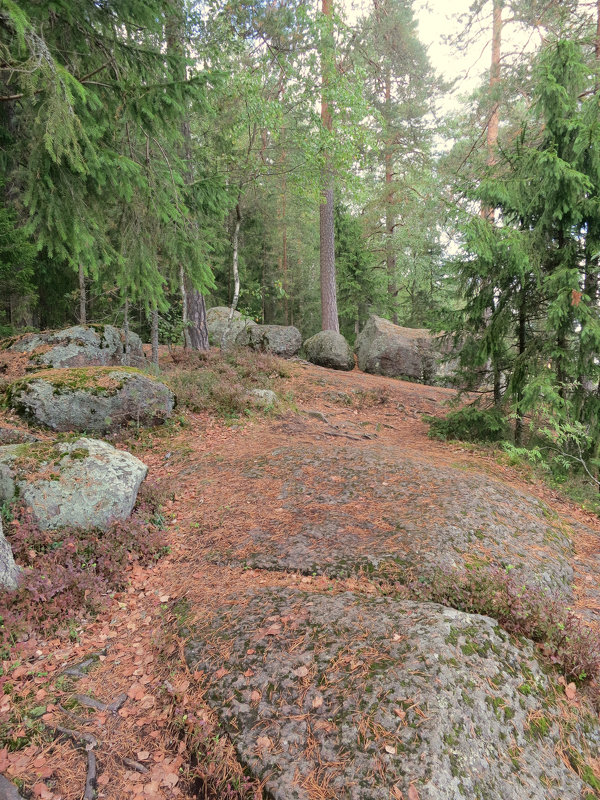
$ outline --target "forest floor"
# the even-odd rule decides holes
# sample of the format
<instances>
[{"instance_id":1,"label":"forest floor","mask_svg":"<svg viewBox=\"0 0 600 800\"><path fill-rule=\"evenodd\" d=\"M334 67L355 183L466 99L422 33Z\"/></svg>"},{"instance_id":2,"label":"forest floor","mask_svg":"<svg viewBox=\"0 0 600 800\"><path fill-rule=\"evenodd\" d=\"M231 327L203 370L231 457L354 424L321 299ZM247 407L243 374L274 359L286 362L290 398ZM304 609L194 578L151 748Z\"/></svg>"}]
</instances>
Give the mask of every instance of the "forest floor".
<instances>
[{"instance_id":1,"label":"forest floor","mask_svg":"<svg viewBox=\"0 0 600 800\"><path fill-rule=\"evenodd\" d=\"M458 542L449 556L448 531L460 528L460 516L474 514L469 527L479 530L515 513L515 501L529 515L528 497L538 498L561 527L568 526L574 547L567 554L574 576L573 608L595 626L600 620L600 521L525 473L499 462L497 452L429 440L422 414L443 415L454 391L363 374L337 372L291 361L275 390L290 400L282 412L224 421L208 413L182 413L181 423L129 438L121 444L148 464L152 481L161 483L168 497L162 508L168 554L151 566L130 565L128 589L114 595L103 612L69 635L46 640L31 638L2 663L0 723L12 720L12 747L0 747L0 772L42 800L78 800L84 796L89 749L97 755L98 800L261 796L259 783L247 779L205 698L204 674L188 670L183 655L185 628L240 600L250 588L289 587L318 592L378 592L370 573L400 540L406 543L406 570L421 559L444 567L462 545L465 561L475 558L495 563L502 560L493 538ZM561 581L559 559L540 537L523 535L513 557L534 574L539 564L557 562L549 577ZM494 492L495 520L490 522L475 499L482 486L484 494ZM59 727L73 732L71 738L46 735ZM166 379L172 366L167 352L162 354Z\"/></svg>"}]
</instances>

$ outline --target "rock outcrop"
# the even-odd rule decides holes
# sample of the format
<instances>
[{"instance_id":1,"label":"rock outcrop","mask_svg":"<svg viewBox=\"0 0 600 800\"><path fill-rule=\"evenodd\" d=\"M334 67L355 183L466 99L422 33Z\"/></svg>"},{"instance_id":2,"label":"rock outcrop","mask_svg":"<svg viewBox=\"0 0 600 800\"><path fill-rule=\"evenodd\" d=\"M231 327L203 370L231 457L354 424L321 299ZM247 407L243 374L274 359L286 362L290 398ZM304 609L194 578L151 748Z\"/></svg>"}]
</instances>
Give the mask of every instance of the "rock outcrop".
<instances>
[{"instance_id":1,"label":"rock outcrop","mask_svg":"<svg viewBox=\"0 0 600 800\"><path fill-rule=\"evenodd\" d=\"M428 330L406 328L395 325L389 321L377 316L371 316L357 338L355 348L357 355L359 368L365 372L393 377L398 377L430 383L434 383L439 374L445 383L450 378L447 367L441 367L442 351L440 343Z\"/></svg>"},{"instance_id":2,"label":"rock outcrop","mask_svg":"<svg viewBox=\"0 0 600 800\"><path fill-rule=\"evenodd\" d=\"M141 483L147 474L147 467L138 459L129 453L116 449L105 442L82 437L66 442L0 446L0 502L11 502L17 494L30 509L38 525L43 529L54 529L69 526L85 529L95 527L106 529L112 521L126 519L133 509Z\"/></svg>"},{"instance_id":3,"label":"rock outcrop","mask_svg":"<svg viewBox=\"0 0 600 800\"><path fill-rule=\"evenodd\" d=\"M43 371L13 383L8 392L9 403L16 412L30 422L58 431L99 432L110 432L128 424L147 426L159 424L169 417L174 407L174 395L164 383L134 369L128 368L91 367Z\"/></svg>"},{"instance_id":4,"label":"rock outcrop","mask_svg":"<svg viewBox=\"0 0 600 800\"><path fill-rule=\"evenodd\" d=\"M354 369L354 355L344 336L334 331L321 331L304 342L304 349L307 360L319 366L328 368L348 371Z\"/></svg>"},{"instance_id":5,"label":"rock outcrop","mask_svg":"<svg viewBox=\"0 0 600 800\"><path fill-rule=\"evenodd\" d=\"M297 354L302 346L302 338L299 330L293 326L265 325L253 325L242 330L236 337L236 345L249 347L254 350L262 352L270 352L281 357L288 358Z\"/></svg>"},{"instance_id":6,"label":"rock outcrop","mask_svg":"<svg viewBox=\"0 0 600 800\"><path fill-rule=\"evenodd\" d=\"M20 570L15 563L11 547L3 532L2 521L0 517L0 590L13 590L17 588L19 575Z\"/></svg>"},{"instance_id":7,"label":"rock outcrop","mask_svg":"<svg viewBox=\"0 0 600 800\"><path fill-rule=\"evenodd\" d=\"M227 328L230 311L230 307L214 307L207 310L207 325L210 344L221 347L223 334ZM257 326L254 321L245 317L240 312L235 311L224 342L225 347L230 347L234 345L236 341L236 337L247 328Z\"/></svg>"},{"instance_id":8,"label":"rock outcrop","mask_svg":"<svg viewBox=\"0 0 600 800\"><path fill-rule=\"evenodd\" d=\"M315 778L334 796L354 800L388 800L392 797L428 800L461 800L466 797L509 800L579 800L586 795L586 783L560 758L566 741L571 753L597 756L600 734L597 717L583 702L566 725L559 706L549 702L553 687L536 659L532 642L514 642L492 619L433 604L377 598L349 592L327 596L283 588L248 593L241 601L218 611L207 626L198 628L186 650L188 666L207 675L206 697L230 735L241 760L274 800L310 800Z\"/></svg>"},{"instance_id":9,"label":"rock outcrop","mask_svg":"<svg viewBox=\"0 0 600 800\"><path fill-rule=\"evenodd\" d=\"M130 332L128 338L128 352L126 352L126 338L124 332L111 325L79 325L63 330L24 334L5 348L10 352L30 353L31 366L57 368L95 366L124 366L143 367L146 362L141 341L137 334Z\"/></svg>"}]
</instances>

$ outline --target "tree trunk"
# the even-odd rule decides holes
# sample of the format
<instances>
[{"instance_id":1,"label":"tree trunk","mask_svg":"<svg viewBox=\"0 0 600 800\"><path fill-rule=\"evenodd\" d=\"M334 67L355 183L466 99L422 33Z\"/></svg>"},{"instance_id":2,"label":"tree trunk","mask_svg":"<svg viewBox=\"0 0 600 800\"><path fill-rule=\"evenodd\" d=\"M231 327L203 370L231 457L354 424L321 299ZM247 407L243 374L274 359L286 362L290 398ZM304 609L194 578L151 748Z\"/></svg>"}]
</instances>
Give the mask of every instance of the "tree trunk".
<instances>
[{"instance_id":1,"label":"tree trunk","mask_svg":"<svg viewBox=\"0 0 600 800\"><path fill-rule=\"evenodd\" d=\"M188 293L186 287L186 280L183 265L180 265L179 272L179 278L180 292L182 300L182 323L183 329L184 349L191 349L191 342L189 326L188 307Z\"/></svg>"},{"instance_id":2,"label":"tree trunk","mask_svg":"<svg viewBox=\"0 0 600 800\"><path fill-rule=\"evenodd\" d=\"M339 332L339 324L337 306L335 263L334 216L334 177L329 156L326 152L324 165L321 175L323 201L320 206L320 277L322 324L322 329ZM331 52L326 52L334 45L323 43L321 57L321 77L322 85L321 108L321 119L323 127L330 134L332 130L332 119L328 104L327 94L330 84L330 67L328 62ZM322 11L328 26L333 25L333 0L322 0Z\"/></svg>"},{"instance_id":3,"label":"tree trunk","mask_svg":"<svg viewBox=\"0 0 600 800\"><path fill-rule=\"evenodd\" d=\"M517 391L516 400L517 398L515 430L515 444L521 447L523 438L523 412L522 408L523 396L523 385L525 374L521 363L519 363L519 370L521 374ZM522 289L519 311L518 334L518 339L519 359L522 360L525 351L526 339L526 322L525 293Z\"/></svg>"},{"instance_id":4,"label":"tree trunk","mask_svg":"<svg viewBox=\"0 0 600 800\"><path fill-rule=\"evenodd\" d=\"M205 297L198 290L193 287L188 287L187 296L187 305L189 320L189 328L190 345L193 350L203 352L208 352L210 348L208 337Z\"/></svg>"},{"instance_id":5,"label":"tree trunk","mask_svg":"<svg viewBox=\"0 0 600 800\"><path fill-rule=\"evenodd\" d=\"M124 319L123 328L125 340L124 345L124 362L125 366L129 366L130 362L130 339L129 335L130 331L129 326L129 301L127 296L125 299L124 315Z\"/></svg>"},{"instance_id":6,"label":"tree trunk","mask_svg":"<svg viewBox=\"0 0 600 800\"><path fill-rule=\"evenodd\" d=\"M239 193L235 209L236 214L232 244L233 251L232 266L234 285L234 292L226 325L221 338L221 349L224 349L235 311L238 303L240 288L239 265L239 235L242 218L240 205L241 195Z\"/></svg>"},{"instance_id":7,"label":"tree trunk","mask_svg":"<svg viewBox=\"0 0 600 800\"><path fill-rule=\"evenodd\" d=\"M386 267L388 283L388 296L392 322L398 324L397 298L398 292L396 281L396 268L397 262L393 239L395 229L394 198L392 145L389 137L385 144L385 176L386 192L385 196L386 232L386 240L385 244L386 254ZM391 75L388 67L385 78L385 106L389 121L391 113Z\"/></svg>"},{"instance_id":8,"label":"tree trunk","mask_svg":"<svg viewBox=\"0 0 600 800\"><path fill-rule=\"evenodd\" d=\"M151 341L152 351L151 360L157 372L159 368L159 317L156 305L152 310L151 323Z\"/></svg>"},{"instance_id":9,"label":"tree trunk","mask_svg":"<svg viewBox=\"0 0 600 800\"><path fill-rule=\"evenodd\" d=\"M501 76L501 58L502 20L502 10L503 0L493 0L492 49L489 84L489 88L492 99L492 107L488 121L486 142L487 146L487 164L491 169L496 163L496 155L499 126L499 102L496 95ZM481 216L493 222L495 209L487 206L481 206Z\"/></svg>"},{"instance_id":10,"label":"tree trunk","mask_svg":"<svg viewBox=\"0 0 600 800\"><path fill-rule=\"evenodd\" d=\"M87 324L87 313L86 308L87 298L85 276L82 264L79 263L78 271L79 283L79 320L80 324L85 325Z\"/></svg>"}]
</instances>

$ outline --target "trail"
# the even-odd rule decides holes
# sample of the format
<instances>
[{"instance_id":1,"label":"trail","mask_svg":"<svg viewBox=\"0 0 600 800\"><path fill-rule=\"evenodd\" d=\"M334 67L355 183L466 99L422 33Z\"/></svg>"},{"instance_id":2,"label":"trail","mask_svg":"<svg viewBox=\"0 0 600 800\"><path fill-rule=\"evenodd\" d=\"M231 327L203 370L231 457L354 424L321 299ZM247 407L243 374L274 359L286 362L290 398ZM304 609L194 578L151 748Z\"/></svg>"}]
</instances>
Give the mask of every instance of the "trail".
<instances>
[{"instance_id":1,"label":"trail","mask_svg":"<svg viewBox=\"0 0 600 800\"><path fill-rule=\"evenodd\" d=\"M429 439L421 414L443 414L454 394L451 390L418 385L359 373L336 373L299 362L291 365L291 377L284 388L293 394L294 407L279 417L257 417L229 426L206 415L186 414L186 424L174 433L149 434L127 445L150 466L150 477L168 488L171 497L163 508L169 553L152 568L131 567L129 590L115 595L109 608L82 631L77 642L54 641L37 644L17 681L22 691L35 691L40 705L54 698L40 719L45 725L75 728L98 738L98 799L210 797L207 781L196 783L193 795L184 788L191 769L190 741L198 742L197 730L206 729L206 749L214 759L214 785L227 769L242 773L228 739L217 737L216 719L206 702L203 676L186 669L178 627L200 624L225 607L243 603L246 591L258 588L299 588L317 593L377 592L368 574L393 553L404 570L464 563L505 563L559 586L573 569L573 608L593 625L600 623L600 525L597 519L564 500L540 483L530 482L492 456ZM46 800L81 798L87 769L83 749L70 739L11 753L0 750L0 772L36 785L36 795ZM117 711L67 707L74 693L109 703L123 693L128 698ZM56 679L66 668L94 653L98 659L86 675ZM516 516L530 522L507 544L505 533ZM248 784L247 797L258 791L255 784ZM547 525L538 523L542 506Z\"/></svg>"}]
</instances>

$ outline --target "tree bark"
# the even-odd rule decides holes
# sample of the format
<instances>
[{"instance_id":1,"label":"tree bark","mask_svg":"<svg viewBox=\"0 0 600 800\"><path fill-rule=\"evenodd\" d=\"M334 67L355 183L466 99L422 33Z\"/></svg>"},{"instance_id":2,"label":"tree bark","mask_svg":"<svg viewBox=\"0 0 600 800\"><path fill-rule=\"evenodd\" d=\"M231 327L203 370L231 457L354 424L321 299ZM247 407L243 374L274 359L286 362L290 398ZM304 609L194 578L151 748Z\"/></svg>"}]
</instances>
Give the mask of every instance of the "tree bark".
<instances>
[{"instance_id":1,"label":"tree bark","mask_svg":"<svg viewBox=\"0 0 600 800\"><path fill-rule=\"evenodd\" d=\"M125 299L124 315L124 319L123 328L125 340L124 345L124 362L125 366L129 366L130 360L130 339L129 335L130 331L129 324L129 301L127 296Z\"/></svg>"},{"instance_id":2,"label":"tree bark","mask_svg":"<svg viewBox=\"0 0 600 800\"><path fill-rule=\"evenodd\" d=\"M189 326L188 328L191 348L196 351L207 352L210 348L208 337L205 298L195 287L188 287L187 296L187 306L189 318Z\"/></svg>"},{"instance_id":3,"label":"tree bark","mask_svg":"<svg viewBox=\"0 0 600 800\"><path fill-rule=\"evenodd\" d=\"M183 265L180 265L179 272L179 278L180 292L182 300L182 323L183 329L184 349L191 349L191 343L188 318L188 295L186 287L186 280Z\"/></svg>"},{"instance_id":4,"label":"tree bark","mask_svg":"<svg viewBox=\"0 0 600 800\"><path fill-rule=\"evenodd\" d=\"M221 349L224 349L227 338L238 302L240 289L239 264L239 235L242 218L240 205L241 193L238 197L235 209L235 220L234 231L232 241L233 254L232 261L232 268L234 284L234 292L231 304L226 327L224 329L221 340Z\"/></svg>"},{"instance_id":5,"label":"tree bark","mask_svg":"<svg viewBox=\"0 0 600 800\"><path fill-rule=\"evenodd\" d=\"M499 101L495 95L501 78L501 63L502 19L502 10L503 0L493 0L492 45L492 50L489 83L489 87L492 98L492 106L490 116L488 121L486 142L487 148L487 164L491 169L496 163L496 154L499 126ZM493 222L495 209L491 207L483 205L480 212L482 217Z\"/></svg>"},{"instance_id":6,"label":"tree bark","mask_svg":"<svg viewBox=\"0 0 600 800\"><path fill-rule=\"evenodd\" d=\"M393 324L398 324L397 298L398 292L396 281L396 269L397 261L393 241L396 220L393 207L394 199L393 176L393 160L389 137L385 144L385 176L386 192L385 196L386 222L386 240L385 244L386 254L386 267L388 283L388 296L392 320ZM385 105L389 121L391 113L391 78L390 69L387 68L385 78Z\"/></svg>"},{"instance_id":7,"label":"tree bark","mask_svg":"<svg viewBox=\"0 0 600 800\"><path fill-rule=\"evenodd\" d=\"M159 317L156 305L152 310L151 323L151 341L152 351L151 360L157 371L159 367Z\"/></svg>"},{"instance_id":8,"label":"tree bark","mask_svg":"<svg viewBox=\"0 0 600 800\"><path fill-rule=\"evenodd\" d=\"M84 270L83 269L83 265L79 263L78 271L79 283L79 320L80 324L85 325L87 324L87 313L86 309L87 297L86 287Z\"/></svg>"},{"instance_id":9,"label":"tree bark","mask_svg":"<svg viewBox=\"0 0 600 800\"><path fill-rule=\"evenodd\" d=\"M323 201L320 206L320 277L322 324L322 329L339 332L339 322L338 317L335 266L334 203L334 178L329 155L326 151L324 165L321 175ZM332 130L332 119L327 98L327 92L330 86L328 58L331 54L327 52L329 46L322 45L321 58L321 82L322 86L321 105L321 119L323 127L330 134ZM322 10L328 25L332 25L333 11L333 0L322 0Z\"/></svg>"}]
</instances>

